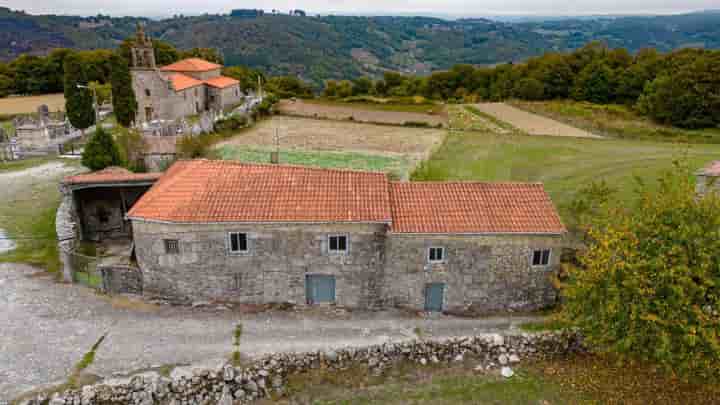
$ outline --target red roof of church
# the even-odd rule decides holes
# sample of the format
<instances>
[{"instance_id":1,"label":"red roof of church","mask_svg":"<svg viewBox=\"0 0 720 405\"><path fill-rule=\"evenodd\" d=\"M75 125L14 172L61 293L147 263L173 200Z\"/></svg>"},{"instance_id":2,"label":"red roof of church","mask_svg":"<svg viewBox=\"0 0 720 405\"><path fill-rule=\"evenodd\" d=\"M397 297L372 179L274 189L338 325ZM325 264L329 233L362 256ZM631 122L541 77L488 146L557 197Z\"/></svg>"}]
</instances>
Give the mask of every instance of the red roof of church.
<instances>
[{"instance_id":1,"label":"red roof of church","mask_svg":"<svg viewBox=\"0 0 720 405\"><path fill-rule=\"evenodd\" d=\"M392 183L390 189L393 222L390 231L396 233L482 234L560 234L566 230L542 184L526 183L500 183L454 182L441 183L427 182L411 182L409 183Z\"/></svg>"},{"instance_id":2,"label":"red roof of church","mask_svg":"<svg viewBox=\"0 0 720 405\"><path fill-rule=\"evenodd\" d=\"M198 80L194 78L180 73L177 73L170 76L169 77L175 91L180 91L197 86L203 85L203 81Z\"/></svg>"},{"instance_id":3,"label":"red roof of church","mask_svg":"<svg viewBox=\"0 0 720 405\"><path fill-rule=\"evenodd\" d=\"M172 64L162 67L160 70L168 72L204 72L217 69L222 68L222 65L217 64L198 58L188 58L176 62Z\"/></svg>"},{"instance_id":4,"label":"red roof of church","mask_svg":"<svg viewBox=\"0 0 720 405\"><path fill-rule=\"evenodd\" d=\"M229 77L223 76L216 77L204 80L204 83L210 86L218 88L224 88L239 84L238 80Z\"/></svg>"},{"instance_id":5,"label":"red roof of church","mask_svg":"<svg viewBox=\"0 0 720 405\"><path fill-rule=\"evenodd\" d=\"M61 183L68 185L107 183L128 182L141 182L154 181L161 177L164 173L134 173L122 167L116 167L112 166L99 171L72 176L65 177Z\"/></svg>"},{"instance_id":6,"label":"red roof of church","mask_svg":"<svg viewBox=\"0 0 720 405\"><path fill-rule=\"evenodd\" d=\"M566 230L542 184L514 183L391 183L383 173L305 167L285 165L251 164L223 161L194 160L176 162L166 173L138 202L127 215L131 218L165 222L198 223L244 222L248 223L291 222L311 223L342 222L387 223L393 233L464 234L561 234Z\"/></svg>"}]
</instances>

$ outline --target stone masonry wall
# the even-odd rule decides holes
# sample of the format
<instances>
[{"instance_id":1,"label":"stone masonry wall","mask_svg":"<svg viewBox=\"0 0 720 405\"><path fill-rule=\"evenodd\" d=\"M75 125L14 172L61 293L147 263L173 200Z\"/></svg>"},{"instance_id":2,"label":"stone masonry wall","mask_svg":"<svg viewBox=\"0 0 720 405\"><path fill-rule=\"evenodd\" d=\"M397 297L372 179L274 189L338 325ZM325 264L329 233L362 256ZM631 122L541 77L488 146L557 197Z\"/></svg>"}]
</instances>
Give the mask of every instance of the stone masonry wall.
<instances>
[{"instance_id":1,"label":"stone masonry wall","mask_svg":"<svg viewBox=\"0 0 720 405\"><path fill-rule=\"evenodd\" d=\"M562 238L558 236L517 236L509 235L487 236L433 236L390 234L387 239L384 278L383 301L388 305L403 306L423 310L425 303L425 286L430 283L445 283L443 309L451 311L483 313L535 310L552 305L557 297L550 276L559 268ZM535 267L531 265L533 249L551 249L550 262L548 266ZM431 265L427 259L429 247L444 247L446 252L446 262Z\"/></svg>"},{"instance_id":2,"label":"stone masonry wall","mask_svg":"<svg viewBox=\"0 0 720 405\"><path fill-rule=\"evenodd\" d=\"M102 277L102 288L104 293L109 294L120 294L124 293L137 294L142 294L143 286L142 274L139 268L130 266L112 265L110 266L99 266L98 269Z\"/></svg>"},{"instance_id":3,"label":"stone masonry wall","mask_svg":"<svg viewBox=\"0 0 720 405\"><path fill-rule=\"evenodd\" d=\"M370 373L379 374L396 363L411 362L420 367L430 363L471 362L476 370L485 371L502 366L501 375L510 376L513 372L509 366L528 358L563 355L583 350L581 337L574 332L504 335L490 334L433 341L411 341L366 347L317 352L273 354L257 360L243 369L225 365L212 369L197 367L175 368L169 378L152 372L135 375L130 377L107 380L98 384L56 394L49 399L43 396L24 401L22 405L38 405L46 402L52 405L75 404L92 405L199 404L235 405L284 394L288 375L307 372L314 369L341 370L353 367L367 367Z\"/></svg>"},{"instance_id":4,"label":"stone masonry wall","mask_svg":"<svg viewBox=\"0 0 720 405\"><path fill-rule=\"evenodd\" d=\"M215 299L248 303L283 303L306 304L305 280L307 275L335 275L337 304L341 306L366 308L374 306L380 298L379 284L384 251L384 224L304 225L267 225L248 224L238 225L213 224L191 225L151 223L142 221L132 221L138 264L142 270L145 294L180 301ZM228 232L240 232L248 234L249 250L248 254L230 254L228 247ZM332 234L349 235L349 252L345 255L328 253L328 237ZM180 254L165 254L164 239L179 240Z\"/></svg>"}]
</instances>

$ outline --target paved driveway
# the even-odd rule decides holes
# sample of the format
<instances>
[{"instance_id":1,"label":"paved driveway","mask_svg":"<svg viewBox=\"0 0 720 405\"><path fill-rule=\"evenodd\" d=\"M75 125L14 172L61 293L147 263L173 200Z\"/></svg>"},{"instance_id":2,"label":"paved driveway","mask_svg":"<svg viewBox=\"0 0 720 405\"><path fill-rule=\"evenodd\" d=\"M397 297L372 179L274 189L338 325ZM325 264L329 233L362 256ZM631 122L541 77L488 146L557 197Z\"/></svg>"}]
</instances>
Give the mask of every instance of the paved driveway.
<instances>
[{"instance_id":1,"label":"paved driveway","mask_svg":"<svg viewBox=\"0 0 720 405\"><path fill-rule=\"evenodd\" d=\"M453 336L508 329L532 318L498 318L475 320L441 317L427 319L412 317L395 312L335 314L330 311L272 312L245 314L214 308L199 309L149 305L141 302L102 296L82 286L57 283L46 274L26 265L0 264L0 391L0 399L12 397L44 384L64 381L74 366L99 338L107 332L107 337L97 351L95 361L86 371L102 376L167 364L199 363L227 358L233 349L232 336L235 325L243 323L241 353L250 357L278 351L303 351L357 345L364 345L415 338L415 328L419 328L425 336Z\"/></svg>"}]
</instances>

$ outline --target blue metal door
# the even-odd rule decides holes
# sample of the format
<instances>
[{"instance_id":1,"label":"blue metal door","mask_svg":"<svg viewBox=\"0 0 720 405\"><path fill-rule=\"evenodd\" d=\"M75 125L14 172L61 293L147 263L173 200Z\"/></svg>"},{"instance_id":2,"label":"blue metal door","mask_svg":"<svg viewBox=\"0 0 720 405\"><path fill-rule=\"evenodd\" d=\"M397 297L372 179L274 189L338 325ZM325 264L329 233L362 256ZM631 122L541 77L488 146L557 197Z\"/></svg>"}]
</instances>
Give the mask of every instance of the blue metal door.
<instances>
[{"instance_id":1,"label":"blue metal door","mask_svg":"<svg viewBox=\"0 0 720 405\"><path fill-rule=\"evenodd\" d=\"M444 283L432 283L426 285L425 292L425 310L431 312L441 312L443 308Z\"/></svg>"},{"instance_id":2,"label":"blue metal door","mask_svg":"<svg viewBox=\"0 0 720 405\"><path fill-rule=\"evenodd\" d=\"M335 303L335 276L319 275L308 275L306 278L306 291L307 303L311 305L323 303Z\"/></svg>"}]
</instances>

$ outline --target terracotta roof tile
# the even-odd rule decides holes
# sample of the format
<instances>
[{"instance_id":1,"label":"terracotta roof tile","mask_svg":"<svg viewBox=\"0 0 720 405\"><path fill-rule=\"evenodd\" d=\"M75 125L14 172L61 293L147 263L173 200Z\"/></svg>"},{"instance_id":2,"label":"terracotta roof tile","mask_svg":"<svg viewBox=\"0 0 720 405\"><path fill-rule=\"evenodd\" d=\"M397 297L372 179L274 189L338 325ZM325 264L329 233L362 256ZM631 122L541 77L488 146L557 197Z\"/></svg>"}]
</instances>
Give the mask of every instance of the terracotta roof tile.
<instances>
[{"instance_id":1,"label":"terracotta roof tile","mask_svg":"<svg viewBox=\"0 0 720 405\"><path fill-rule=\"evenodd\" d=\"M220 88L224 88L239 84L238 80L229 77L223 76L220 76L205 80L204 83L212 87Z\"/></svg>"},{"instance_id":2,"label":"terracotta roof tile","mask_svg":"<svg viewBox=\"0 0 720 405\"><path fill-rule=\"evenodd\" d=\"M720 176L720 161L714 161L709 164L709 165L702 169L698 172L699 175L712 176Z\"/></svg>"},{"instance_id":3,"label":"terracotta roof tile","mask_svg":"<svg viewBox=\"0 0 720 405\"><path fill-rule=\"evenodd\" d=\"M168 72L203 72L217 69L222 68L222 65L217 64L198 58L188 58L176 62L172 64L162 67L160 70Z\"/></svg>"},{"instance_id":4,"label":"terracotta roof tile","mask_svg":"<svg viewBox=\"0 0 720 405\"><path fill-rule=\"evenodd\" d=\"M294 166L258 164L201 160L176 162L166 173L136 204L127 215L131 218L182 223L253 222L390 222L389 184L384 174L379 173L324 169Z\"/></svg>"},{"instance_id":5,"label":"terracotta roof tile","mask_svg":"<svg viewBox=\"0 0 720 405\"><path fill-rule=\"evenodd\" d=\"M479 233L549 233L553 234L564 233L565 229L549 197L541 184L509 183L444 183L416 182L412 183L390 183L393 224L390 232L401 233Z\"/></svg>"},{"instance_id":6,"label":"terracotta roof tile","mask_svg":"<svg viewBox=\"0 0 720 405\"><path fill-rule=\"evenodd\" d=\"M175 91L179 91L205 84L203 82L192 77L179 73L168 76L171 82Z\"/></svg>"},{"instance_id":7,"label":"terracotta roof tile","mask_svg":"<svg viewBox=\"0 0 720 405\"><path fill-rule=\"evenodd\" d=\"M118 167L109 167L102 170L90 173L66 177L63 179L62 183L67 185L90 184L126 182L143 182L154 181L161 177L163 173L134 173L124 168Z\"/></svg>"}]
</instances>

